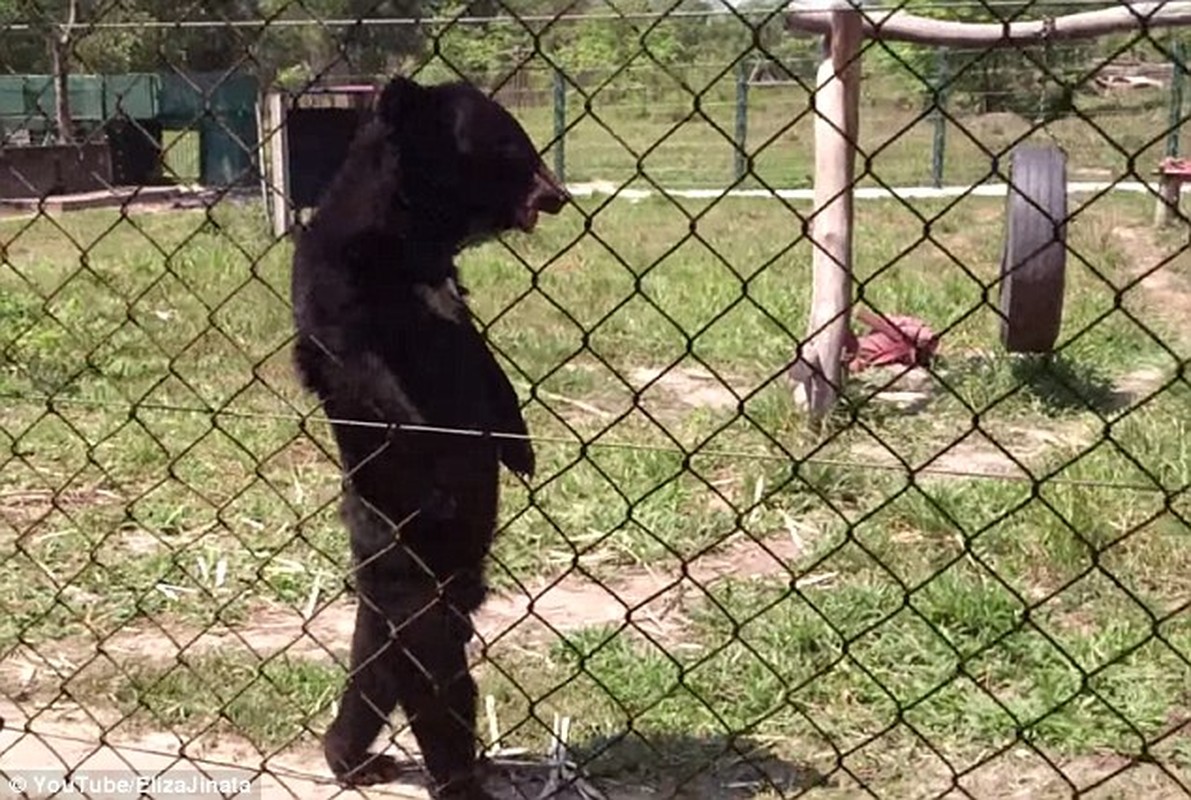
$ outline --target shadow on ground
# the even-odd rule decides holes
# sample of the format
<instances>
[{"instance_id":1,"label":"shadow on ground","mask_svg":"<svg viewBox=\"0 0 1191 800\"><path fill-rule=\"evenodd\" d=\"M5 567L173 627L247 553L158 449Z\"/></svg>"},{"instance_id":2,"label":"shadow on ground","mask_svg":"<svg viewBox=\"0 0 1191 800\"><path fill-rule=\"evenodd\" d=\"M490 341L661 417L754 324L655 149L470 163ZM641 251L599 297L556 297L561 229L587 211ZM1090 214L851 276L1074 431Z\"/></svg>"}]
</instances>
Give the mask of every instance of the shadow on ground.
<instances>
[{"instance_id":1,"label":"shadow on ground","mask_svg":"<svg viewBox=\"0 0 1191 800\"><path fill-rule=\"evenodd\" d=\"M1036 402L1047 416L1086 412L1109 414L1130 405L1129 394L1120 392L1110 377L1097 367L1060 352L1048 354L991 355L982 354L947 360L944 371L947 387L961 396L987 397L976 404L1029 401ZM935 388L935 394L946 393L947 389Z\"/></svg>"},{"instance_id":2,"label":"shadow on ground","mask_svg":"<svg viewBox=\"0 0 1191 800\"><path fill-rule=\"evenodd\" d=\"M1119 410L1123 402L1111 379L1092 366L1080 363L1062 354L1020 357L1012 360L1011 373L1020 383L1024 391L1040 402L1047 412L1054 413L1070 411L1091 411L1104 414Z\"/></svg>"},{"instance_id":3,"label":"shadow on ground","mask_svg":"<svg viewBox=\"0 0 1191 800\"><path fill-rule=\"evenodd\" d=\"M630 731L615 737L603 737L573 743L567 750L566 763L571 767L561 774L545 757L497 755L483 767L485 789L500 800L533 800L546 797L556 800L738 800L800 796L811 787L831 785L829 781L813 768L784 760L761 743L742 737L699 737L680 735L645 735ZM424 797L428 784L421 762L407 753L397 759L403 771L393 783L375 788L397 792L398 796Z\"/></svg>"},{"instance_id":4,"label":"shadow on ground","mask_svg":"<svg viewBox=\"0 0 1191 800\"><path fill-rule=\"evenodd\" d=\"M797 795L810 787L824 785L825 778L812 767L787 761L759 742L743 737L699 737L680 735L648 735L629 732L617 737L593 739L575 746L574 756L611 800L641 797L723 800L740 800L757 797L788 797Z\"/></svg>"}]
</instances>

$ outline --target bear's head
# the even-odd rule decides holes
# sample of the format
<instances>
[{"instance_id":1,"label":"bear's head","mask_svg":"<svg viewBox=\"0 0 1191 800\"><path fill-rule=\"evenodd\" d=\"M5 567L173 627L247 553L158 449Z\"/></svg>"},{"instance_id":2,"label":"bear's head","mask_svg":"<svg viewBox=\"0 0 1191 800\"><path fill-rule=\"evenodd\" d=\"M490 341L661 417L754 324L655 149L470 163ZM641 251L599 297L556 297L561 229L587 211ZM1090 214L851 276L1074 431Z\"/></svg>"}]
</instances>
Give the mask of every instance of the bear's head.
<instances>
[{"instance_id":1,"label":"bear's head","mask_svg":"<svg viewBox=\"0 0 1191 800\"><path fill-rule=\"evenodd\" d=\"M468 83L458 82L424 86L404 77L395 77L386 85L377 104L375 116L384 124L390 144L396 148L400 172L398 198L411 224L411 235L462 246L513 229L533 231L540 213L558 214L570 197L543 162L528 135L514 117L498 103Z\"/></svg>"}]
</instances>

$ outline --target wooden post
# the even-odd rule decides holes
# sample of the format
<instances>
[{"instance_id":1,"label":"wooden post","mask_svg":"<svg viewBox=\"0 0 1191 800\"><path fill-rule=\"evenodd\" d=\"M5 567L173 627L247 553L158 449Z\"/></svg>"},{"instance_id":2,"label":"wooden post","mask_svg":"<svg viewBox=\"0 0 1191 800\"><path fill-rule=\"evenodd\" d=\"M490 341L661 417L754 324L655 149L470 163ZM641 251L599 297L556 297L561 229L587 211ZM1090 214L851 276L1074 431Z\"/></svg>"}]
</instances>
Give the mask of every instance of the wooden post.
<instances>
[{"instance_id":1,"label":"wooden post","mask_svg":"<svg viewBox=\"0 0 1191 800\"><path fill-rule=\"evenodd\" d=\"M1177 175L1170 175L1160 170L1159 179L1159 195L1156 202L1154 221L1155 227L1163 227L1169 224L1178 216L1179 212L1182 179Z\"/></svg>"},{"instance_id":2,"label":"wooden post","mask_svg":"<svg viewBox=\"0 0 1191 800\"><path fill-rule=\"evenodd\" d=\"M285 122L287 106L284 92L276 90L268 94L266 100L266 130L262 133L269 138L269 185L266 189L271 199L270 208L272 232L275 238L280 239L288 233L291 225L291 218L288 160L288 142Z\"/></svg>"},{"instance_id":3,"label":"wooden post","mask_svg":"<svg viewBox=\"0 0 1191 800\"><path fill-rule=\"evenodd\" d=\"M853 186L859 108L860 50L863 34L861 14L849 0L827 0L830 4L829 52L818 70L815 96L815 156L814 209L811 228L813 243L813 292L807 339L802 343L802 353L790 374L804 391L812 421L819 421L835 406L842 383L842 353L849 327L852 295Z\"/></svg>"},{"instance_id":4,"label":"wooden post","mask_svg":"<svg viewBox=\"0 0 1191 800\"><path fill-rule=\"evenodd\" d=\"M1154 31L1162 28L1191 26L1191 1L1158 0L1154 2L1121 2L1110 8L1075 13L1042 19L1006 22L972 23L920 17L898 10L872 11L863 22L864 33L886 42L897 41L970 50L1015 47L1093 38L1119 32ZM786 18L787 29L824 34L831 30L836 7L822 0L795 0Z\"/></svg>"}]
</instances>

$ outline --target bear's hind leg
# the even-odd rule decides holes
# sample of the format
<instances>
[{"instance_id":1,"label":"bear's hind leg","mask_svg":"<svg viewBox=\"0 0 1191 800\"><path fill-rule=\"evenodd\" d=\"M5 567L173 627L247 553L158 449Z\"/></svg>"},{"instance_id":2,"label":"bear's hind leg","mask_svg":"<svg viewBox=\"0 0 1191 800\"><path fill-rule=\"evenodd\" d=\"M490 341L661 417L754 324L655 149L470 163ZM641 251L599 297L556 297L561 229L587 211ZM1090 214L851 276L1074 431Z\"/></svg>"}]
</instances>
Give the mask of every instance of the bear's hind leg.
<instances>
[{"instance_id":1,"label":"bear's hind leg","mask_svg":"<svg viewBox=\"0 0 1191 800\"><path fill-rule=\"evenodd\" d=\"M444 597L432 597L411 612L415 615L398 635L401 651L396 658L395 678L399 702L410 724L433 784L434 797L444 800L488 800L491 796L482 789L476 750L476 713L477 687L468 667L465 646L472 633L470 620L466 612L452 606Z\"/></svg>"},{"instance_id":2,"label":"bear's hind leg","mask_svg":"<svg viewBox=\"0 0 1191 800\"><path fill-rule=\"evenodd\" d=\"M367 601L361 601L358 607L350 661L350 674L339 705L338 713L324 737L324 755L337 780L347 786L365 786L394 781L405 769L391 756L372 753L368 751L397 704L399 692L393 666L398 645L390 637L388 622Z\"/></svg>"}]
</instances>

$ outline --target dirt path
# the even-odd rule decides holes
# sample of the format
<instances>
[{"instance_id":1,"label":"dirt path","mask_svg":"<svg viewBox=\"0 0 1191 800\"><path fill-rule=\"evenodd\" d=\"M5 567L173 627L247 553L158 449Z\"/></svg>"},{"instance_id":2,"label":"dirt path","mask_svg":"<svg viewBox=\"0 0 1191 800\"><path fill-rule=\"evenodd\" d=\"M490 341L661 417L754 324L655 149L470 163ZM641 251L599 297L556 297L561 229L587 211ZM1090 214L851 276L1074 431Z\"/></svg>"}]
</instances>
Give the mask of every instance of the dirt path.
<instances>
[{"instance_id":1,"label":"dirt path","mask_svg":"<svg viewBox=\"0 0 1191 800\"><path fill-rule=\"evenodd\" d=\"M61 780L69 767L75 775L104 773L124 779L134 775L159 779L239 781L259 789L259 800L328 800L341 797L378 798L428 798L419 772L411 772L408 780L362 791L344 791L335 786L317 747L306 744L268 755L231 736L205 736L187 742L164 732L139 735L111 734L112 719L97 721L81 713L41 715L29 722L15 705L0 700L5 726L0 733L0 775ZM1163 756L1155 755L1161 766L1110 754L1045 760L1022 745L1005 752L956 781L949 769L929 753L907 754L892 775L868 775L864 769L855 772L869 792L838 771L823 781L810 770L766 757L759 765L770 775L794 782L787 795L829 800L869 796L909 798L977 798L984 800L1053 800L1075 796L1098 800L1139 797L1156 800L1186 798L1187 772ZM595 782L608 800L654 800L661 797L688 800L766 800L780 796L758 787L753 769L743 763L719 765L680 789L664 776L644 785L602 780ZM501 800L538 798L548 773L540 764L494 770L486 787ZM47 793L17 794L0 781L0 798L45 798ZM591 800L573 789L550 795L558 800Z\"/></svg>"},{"instance_id":2,"label":"dirt path","mask_svg":"<svg viewBox=\"0 0 1191 800\"><path fill-rule=\"evenodd\" d=\"M127 773L130 764L148 775L171 766L185 773L199 766L249 780L261 780L262 797L327 799L341 794L331 783L319 749L306 745L290 748L275 756L264 757L246 742L223 734L185 741L170 733L124 732L118 716L96 717L98 704L76 707L59 699L49 708L40 700L26 704L39 712L33 717L17 703L0 701L4 730L0 732L0 769L65 769L62 765ZM477 630L484 641L513 638L520 645L594 625L621 623L627 619L656 636L672 636L684 625L684 602L727 576L743 578L787 573L783 564L799 554L798 545L788 535L757 542L740 536L736 542L691 562L686 570L626 569L617 581L602 585L576 571L555 580L535 579L522 592L494 595L477 616ZM258 658L283 650L294 657L323 660L346 656L354 621L354 602L342 601L329 604L308 620L295 610L273 607L256 614L246 626L199 631L180 624L125 629L96 648L73 640L21 648L2 665L5 685L18 688L16 697L44 696L38 685L56 691L60 674L111 668L112 664L165 665L207 653L245 651ZM535 797L544 782L541 768L519 770L494 782L499 797ZM426 797L417 784L385 787L366 796L382 797ZM634 800L654 793L621 786L610 795L618 800ZM742 796L738 792L706 796Z\"/></svg>"},{"instance_id":3,"label":"dirt path","mask_svg":"<svg viewBox=\"0 0 1191 800\"><path fill-rule=\"evenodd\" d=\"M743 578L790 574L784 565L799 555L799 547L790 536L774 536L757 542L740 534L735 542L688 563L686 570L665 565L624 569L617 581L600 583L575 570L555 579L538 578L525 583L524 590L493 595L476 616L477 644L512 639L522 644L593 626L628 623L656 637L673 636L685 623L683 610L689 599L696 599L725 577ZM104 641L101 648L74 640L40 643L36 649L20 646L1 668L11 686L15 672L23 672L22 683L36 682L29 670L60 664L170 664L183 654L191 658L218 650L224 654L241 650L257 659L281 651L293 657L320 660L346 656L354 624L355 601L344 599L328 604L306 619L298 609L274 605L256 611L247 624L200 629L167 619L127 627Z\"/></svg>"},{"instance_id":4,"label":"dirt path","mask_svg":"<svg viewBox=\"0 0 1191 800\"><path fill-rule=\"evenodd\" d=\"M63 785L68 770L80 782L110 779L156 781L160 787L167 781L220 781L217 792L194 794L166 790L148 795L163 800L171 795L206 800L227 797L254 797L249 791L258 789L260 800L329 800L333 798L429 798L421 772L413 765L406 780L362 790L343 790L336 785L317 746L305 745L266 755L233 736L202 736L186 741L165 733L139 735L115 733L83 714L39 715L36 720L27 720L16 705L0 700L5 725L0 740L0 799L80 797L105 800L135 796L123 793L54 794L51 789L53 782ZM548 767L528 763L523 767L493 770L486 787L501 800L521 800L538 795L547 780ZM609 796L609 800L643 800L648 793L628 787ZM553 796L561 800L581 800L579 792L565 791ZM14 791L13 779L26 781L24 794ZM405 757L399 750L389 748L397 758ZM408 742L404 742L407 752L417 752Z\"/></svg>"},{"instance_id":5,"label":"dirt path","mask_svg":"<svg viewBox=\"0 0 1191 800\"><path fill-rule=\"evenodd\" d=\"M334 786L317 747L303 744L274 755L262 755L246 742L223 734L186 741L170 733L142 733L122 728L113 712L96 717L98 703L84 708L60 700L47 709L41 701L27 704L38 709L34 719L17 703L0 701L4 730L0 732L0 771L40 769L60 774L66 769L107 770L127 776L131 767L141 774L194 775L196 767L215 772L217 778L259 781L262 798L330 798L345 794ZM627 618L656 635L673 634L682 624L684 598L727 576L760 576L785 572L782 563L799 554L794 542L789 538L767 540L763 545L745 539L691 563L683 577L640 569L630 570L616 583L602 586L576 573L551 582L539 580L526 587L526 594L497 595L478 614L478 631L486 639L513 634L519 643L592 625L619 623ZM170 664L184 652L186 657L246 648L258 657L281 650L302 658L323 659L345 655L354 621L354 605L336 601L307 621L296 611L273 608L255 616L249 625L232 630L192 631L184 627L125 630L89 653L76 642L26 648L6 664L10 686L19 666L22 682L37 684L37 663L54 684L55 666L98 663ZM499 772L489 786L501 798L537 797L547 775L540 766ZM411 782L370 790L365 797L427 797L414 772ZM642 800L656 791L622 786L606 791L613 800ZM703 797L744 797L735 789L727 792L700 792ZM576 792L562 792L557 798L582 797ZM404 741L407 752L417 752L410 742Z\"/></svg>"}]
</instances>

